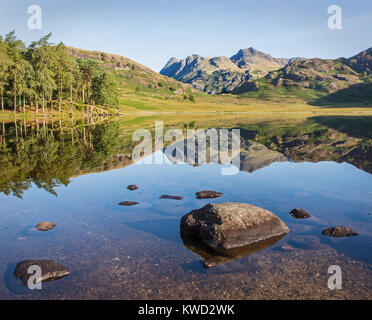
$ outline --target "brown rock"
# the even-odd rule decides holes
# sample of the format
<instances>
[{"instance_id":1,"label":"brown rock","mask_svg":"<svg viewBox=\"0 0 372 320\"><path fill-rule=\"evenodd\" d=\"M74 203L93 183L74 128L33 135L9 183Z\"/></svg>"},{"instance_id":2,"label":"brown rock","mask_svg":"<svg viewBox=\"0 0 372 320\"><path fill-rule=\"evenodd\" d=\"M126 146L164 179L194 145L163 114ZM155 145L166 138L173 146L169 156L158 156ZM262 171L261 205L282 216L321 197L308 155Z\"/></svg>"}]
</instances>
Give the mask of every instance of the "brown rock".
<instances>
[{"instance_id":1,"label":"brown rock","mask_svg":"<svg viewBox=\"0 0 372 320\"><path fill-rule=\"evenodd\" d=\"M138 186L136 185L130 185L126 188L133 191L134 190L138 189Z\"/></svg>"},{"instance_id":2,"label":"brown rock","mask_svg":"<svg viewBox=\"0 0 372 320\"><path fill-rule=\"evenodd\" d=\"M35 228L40 231L48 231L56 227L56 224L55 224L51 222L42 222L38 224Z\"/></svg>"},{"instance_id":3,"label":"brown rock","mask_svg":"<svg viewBox=\"0 0 372 320\"><path fill-rule=\"evenodd\" d=\"M41 277L36 278L36 283L57 280L67 276L71 273L71 269L51 260L25 260L18 263L14 271L14 276L22 280L22 284L26 286L28 281L29 277L33 275L33 273L30 274L28 271L30 266L36 266L40 267L41 271Z\"/></svg>"},{"instance_id":4,"label":"brown rock","mask_svg":"<svg viewBox=\"0 0 372 320\"><path fill-rule=\"evenodd\" d=\"M308 212L302 209L295 208L297 209L293 209L290 213L291 216L297 219L299 219L310 218L311 216Z\"/></svg>"},{"instance_id":5,"label":"brown rock","mask_svg":"<svg viewBox=\"0 0 372 320\"><path fill-rule=\"evenodd\" d=\"M338 227L333 227L323 230L322 233L324 235L332 237L347 237L354 236L358 235L355 231L350 228L342 226L336 226Z\"/></svg>"},{"instance_id":6,"label":"brown rock","mask_svg":"<svg viewBox=\"0 0 372 320\"><path fill-rule=\"evenodd\" d=\"M180 196L164 195L163 195L159 198L162 199L166 199L177 200L181 200L184 198Z\"/></svg>"},{"instance_id":7,"label":"brown rock","mask_svg":"<svg viewBox=\"0 0 372 320\"><path fill-rule=\"evenodd\" d=\"M249 204L235 203L223 203L219 204L209 204L200 209L194 210L181 218L181 236L195 238L217 251L227 250L244 246L289 233L288 227L275 215L269 211Z\"/></svg>"},{"instance_id":8,"label":"brown rock","mask_svg":"<svg viewBox=\"0 0 372 320\"><path fill-rule=\"evenodd\" d=\"M120 202L119 205L124 206L132 206L140 204L138 202L130 201L122 201L124 202Z\"/></svg>"},{"instance_id":9,"label":"brown rock","mask_svg":"<svg viewBox=\"0 0 372 320\"><path fill-rule=\"evenodd\" d=\"M217 198L223 196L224 194L219 192L207 190L203 191L201 191L196 193L196 198L201 199Z\"/></svg>"}]
</instances>

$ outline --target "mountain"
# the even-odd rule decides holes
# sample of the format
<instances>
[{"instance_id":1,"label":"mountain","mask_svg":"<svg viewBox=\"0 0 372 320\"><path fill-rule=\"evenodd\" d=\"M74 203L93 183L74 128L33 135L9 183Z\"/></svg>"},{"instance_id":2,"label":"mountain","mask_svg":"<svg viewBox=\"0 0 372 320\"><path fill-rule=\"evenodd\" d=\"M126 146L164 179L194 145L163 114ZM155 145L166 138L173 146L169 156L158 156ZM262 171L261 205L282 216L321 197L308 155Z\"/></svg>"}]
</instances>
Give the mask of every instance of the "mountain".
<instances>
[{"instance_id":1,"label":"mountain","mask_svg":"<svg viewBox=\"0 0 372 320\"><path fill-rule=\"evenodd\" d=\"M222 56L212 58L208 58L197 55L192 55L184 59L180 60L176 58L171 58L160 72L160 74L173 78L179 81L193 85L197 89L204 91L210 94L225 92L229 92L242 85L250 79L256 79L265 75L271 71L279 69L287 64L291 60L287 59L278 59L274 58L268 54L259 51L253 48L239 50L236 54L229 58Z\"/></svg>"},{"instance_id":2,"label":"mountain","mask_svg":"<svg viewBox=\"0 0 372 320\"><path fill-rule=\"evenodd\" d=\"M293 59L285 66L278 70L269 72L266 76L260 79L252 80L247 81L235 89L230 93L238 94L251 93L251 95L262 98L266 97L292 94L314 100L318 103L334 101L343 102L365 102L372 98L372 77L370 77L372 68L372 49L368 49L349 59L341 58L335 60L314 58L315 59Z\"/></svg>"},{"instance_id":3,"label":"mountain","mask_svg":"<svg viewBox=\"0 0 372 320\"><path fill-rule=\"evenodd\" d=\"M370 48L348 59L343 58L339 59L340 61L344 63L350 67L354 70L364 75L371 75L372 73L372 48Z\"/></svg>"},{"instance_id":4,"label":"mountain","mask_svg":"<svg viewBox=\"0 0 372 320\"><path fill-rule=\"evenodd\" d=\"M121 85L127 88L138 88L142 90L150 89L156 92L170 94L184 94L192 91L197 92L191 86L162 75L152 70L151 69L123 56L96 51L91 51L70 47L66 47L70 55L76 58L85 59L92 59L98 61L115 74Z\"/></svg>"}]
</instances>

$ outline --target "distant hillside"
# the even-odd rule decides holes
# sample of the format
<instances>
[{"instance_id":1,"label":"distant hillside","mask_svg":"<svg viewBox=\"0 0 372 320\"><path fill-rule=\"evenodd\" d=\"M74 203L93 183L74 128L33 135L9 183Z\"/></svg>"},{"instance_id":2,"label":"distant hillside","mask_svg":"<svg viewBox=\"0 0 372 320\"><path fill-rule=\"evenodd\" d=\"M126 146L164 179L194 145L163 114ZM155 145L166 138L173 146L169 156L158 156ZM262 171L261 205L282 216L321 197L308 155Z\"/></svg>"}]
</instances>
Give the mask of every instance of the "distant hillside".
<instances>
[{"instance_id":1,"label":"distant hillside","mask_svg":"<svg viewBox=\"0 0 372 320\"><path fill-rule=\"evenodd\" d=\"M235 94L249 94L261 98L283 95L293 94L319 103L334 101L343 102L357 102L372 101L372 93L371 72L372 60L371 55L372 49L369 49L349 59L341 58L336 60L324 59L298 59L290 61L288 65L278 70L269 72L264 78L247 81L232 91Z\"/></svg>"},{"instance_id":2,"label":"distant hillside","mask_svg":"<svg viewBox=\"0 0 372 320\"><path fill-rule=\"evenodd\" d=\"M165 76L159 74L151 69L123 56L96 51L90 51L71 47L67 47L69 54L75 58L86 59L93 59L98 61L103 64L107 68L115 72L118 80L122 80L122 84L126 86L134 89L138 88L141 89L145 88L154 90L154 92L173 94L184 94L190 91L194 91L192 86L185 84Z\"/></svg>"},{"instance_id":3,"label":"distant hillside","mask_svg":"<svg viewBox=\"0 0 372 320\"><path fill-rule=\"evenodd\" d=\"M339 60L347 65L356 71L364 75L371 75L372 73L372 48L370 48L348 59L343 58L339 59Z\"/></svg>"},{"instance_id":4,"label":"distant hillside","mask_svg":"<svg viewBox=\"0 0 372 320\"><path fill-rule=\"evenodd\" d=\"M242 85L249 79L257 79L267 74L268 72L279 69L286 65L291 60L287 59L277 59L265 53L259 51L253 48L239 50L238 53L229 58L221 56L220 57L208 58L197 55L193 55L181 60L172 57L160 72L160 74L170 77L185 83L191 84L196 88L211 94L225 92L229 92Z\"/></svg>"}]
</instances>

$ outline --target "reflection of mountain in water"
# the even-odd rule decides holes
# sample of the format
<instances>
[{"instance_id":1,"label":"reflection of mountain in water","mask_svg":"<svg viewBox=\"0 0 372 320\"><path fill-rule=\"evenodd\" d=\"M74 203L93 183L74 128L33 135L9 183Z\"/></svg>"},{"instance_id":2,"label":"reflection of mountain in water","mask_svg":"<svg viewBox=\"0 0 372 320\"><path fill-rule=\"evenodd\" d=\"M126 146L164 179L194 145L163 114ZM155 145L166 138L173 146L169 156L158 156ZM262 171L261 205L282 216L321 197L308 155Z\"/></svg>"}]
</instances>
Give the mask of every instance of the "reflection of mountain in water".
<instances>
[{"instance_id":1,"label":"reflection of mountain in water","mask_svg":"<svg viewBox=\"0 0 372 320\"><path fill-rule=\"evenodd\" d=\"M218 164L239 163L239 170L252 173L257 170L267 166L274 162L283 162L288 161L288 158L279 152L271 150L264 145L247 139L242 136L240 138L240 148L239 152L234 152L231 141L231 136L229 136L228 147L229 152L232 152L228 163L221 161L221 152L219 148L221 144L213 145L207 139L206 148L199 148L200 144L198 140L191 138L176 142L170 146L163 149L163 151L171 163L185 162L191 165L198 166L205 164ZM187 148L194 143L196 145L195 152ZM236 157L239 157L239 161L236 161ZM217 138L220 138L219 133Z\"/></svg>"},{"instance_id":2,"label":"reflection of mountain in water","mask_svg":"<svg viewBox=\"0 0 372 320\"><path fill-rule=\"evenodd\" d=\"M127 130L128 134L121 136L119 123L113 121L99 124L84 123L84 121L70 122L34 120L30 122L17 121L13 123L0 123L0 192L21 197L24 191L30 188L32 183L48 192L55 194L54 188L61 184L68 185L71 177L79 175L125 167L132 164L132 151L137 142L132 142L132 131ZM241 171L252 172L276 162L288 161L299 162L314 162L323 161L346 162L372 174L372 117L342 117L317 117L312 120L293 124L277 124L268 122L248 125L239 125L241 132L239 153L232 154L230 160L239 159L238 167ZM222 160L214 155L219 154L219 146L211 149L211 145L207 140L207 149L196 157L194 162L187 158L189 165L202 165L206 163L220 164ZM187 140L182 140L173 144L170 153L163 150L172 163L184 161L180 154L187 154ZM232 142L230 134L228 144Z\"/></svg>"},{"instance_id":3,"label":"reflection of mountain in water","mask_svg":"<svg viewBox=\"0 0 372 320\"><path fill-rule=\"evenodd\" d=\"M372 141L368 138L362 138L351 137L340 131L332 129L324 129L312 132L298 133L294 135L284 135L280 136L276 135L271 137L263 137L264 143L272 149L281 152L293 162L309 162L332 161L339 163L345 162L349 163L366 172L372 173Z\"/></svg>"},{"instance_id":4,"label":"reflection of mountain in water","mask_svg":"<svg viewBox=\"0 0 372 320\"><path fill-rule=\"evenodd\" d=\"M244 126L241 130L240 147L240 155L236 154L231 158L233 164L235 157L240 156L239 170L247 172L253 172L276 162L290 161L295 162L309 162L332 161L339 163L346 162L372 174L372 141L368 127L372 127L372 121L367 116L361 119L345 118L340 124L327 127L324 123L318 124L309 121L294 125L278 125L267 123ZM189 142L193 144L192 138L179 141L169 147L163 150L172 163L185 162L191 165L202 165L206 163L215 164L221 164L218 157L212 155L219 154L218 146L214 148L207 142L207 149L195 152L196 156L191 153L191 157L188 156L186 147ZM229 136L229 149L231 149L231 140ZM355 133L359 125L360 129Z\"/></svg>"},{"instance_id":5,"label":"reflection of mountain in water","mask_svg":"<svg viewBox=\"0 0 372 320\"><path fill-rule=\"evenodd\" d=\"M241 160L240 170L247 172L253 172L257 170L270 165L275 162L283 162L288 161L287 157L280 153L269 149L264 145L253 142L246 142L246 144L241 150Z\"/></svg>"}]
</instances>

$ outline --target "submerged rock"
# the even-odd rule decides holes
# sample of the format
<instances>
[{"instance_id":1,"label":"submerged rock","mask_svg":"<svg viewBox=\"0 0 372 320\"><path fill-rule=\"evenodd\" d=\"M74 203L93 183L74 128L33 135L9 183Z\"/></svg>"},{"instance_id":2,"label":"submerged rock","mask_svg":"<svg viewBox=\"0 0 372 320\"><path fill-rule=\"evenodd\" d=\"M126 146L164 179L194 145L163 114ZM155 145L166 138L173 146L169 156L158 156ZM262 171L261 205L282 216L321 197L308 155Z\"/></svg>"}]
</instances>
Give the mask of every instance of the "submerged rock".
<instances>
[{"instance_id":1,"label":"submerged rock","mask_svg":"<svg viewBox=\"0 0 372 320\"><path fill-rule=\"evenodd\" d=\"M341 226L336 226L338 227L333 227L323 230L322 233L324 235L332 237L347 237L359 235L352 229L347 227Z\"/></svg>"},{"instance_id":2,"label":"submerged rock","mask_svg":"<svg viewBox=\"0 0 372 320\"><path fill-rule=\"evenodd\" d=\"M202 261L203 267L206 268L212 268L216 265L214 263L206 261Z\"/></svg>"},{"instance_id":3,"label":"submerged rock","mask_svg":"<svg viewBox=\"0 0 372 320\"><path fill-rule=\"evenodd\" d=\"M295 250L295 248L288 244L284 244L278 248L280 249L278 250L287 251Z\"/></svg>"},{"instance_id":4,"label":"submerged rock","mask_svg":"<svg viewBox=\"0 0 372 320\"><path fill-rule=\"evenodd\" d=\"M293 209L290 213L291 216L297 219L301 219L310 218L311 216L308 212L302 209L295 208L297 209Z\"/></svg>"},{"instance_id":5,"label":"submerged rock","mask_svg":"<svg viewBox=\"0 0 372 320\"><path fill-rule=\"evenodd\" d=\"M138 186L136 185L130 185L126 188L133 191L134 190L138 189Z\"/></svg>"},{"instance_id":6,"label":"submerged rock","mask_svg":"<svg viewBox=\"0 0 372 320\"><path fill-rule=\"evenodd\" d=\"M26 286L29 278L32 276L38 276L33 269L30 274L28 271L30 266L36 266L40 267L41 271L41 276L35 279L36 283L57 280L67 276L71 273L71 269L56 262L51 260L25 260L18 263L14 271L14 275L22 281L22 284Z\"/></svg>"},{"instance_id":7,"label":"submerged rock","mask_svg":"<svg viewBox=\"0 0 372 320\"><path fill-rule=\"evenodd\" d=\"M204 191L196 192L196 198L200 199L204 199L217 198L223 196L224 194L219 192L207 190Z\"/></svg>"},{"instance_id":8,"label":"submerged rock","mask_svg":"<svg viewBox=\"0 0 372 320\"><path fill-rule=\"evenodd\" d=\"M219 204L209 204L200 209L194 210L181 218L181 236L191 238L197 239L210 247L214 250L222 252L228 250L245 246L261 241L287 234L289 231L288 227L275 215L269 211L249 204L235 203L223 203Z\"/></svg>"},{"instance_id":9,"label":"submerged rock","mask_svg":"<svg viewBox=\"0 0 372 320\"><path fill-rule=\"evenodd\" d=\"M124 206L132 206L140 204L138 203L140 202L130 201L122 201L124 202L120 202L119 205Z\"/></svg>"},{"instance_id":10,"label":"submerged rock","mask_svg":"<svg viewBox=\"0 0 372 320\"><path fill-rule=\"evenodd\" d=\"M56 227L56 224L55 224L51 222L40 222L35 228L39 231L47 231L51 230Z\"/></svg>"},{"instance_id":11,"label":"submerged rock","mask_svg":"<svg viewBox=\"0 0 372 320\"><path fill-rule=\"evenodd\" d=\"M180 196L164 195L163 195L159 198L162 199L166 199L177 200L181 200L184 198Z\"/></svg>"}]
</instances>

